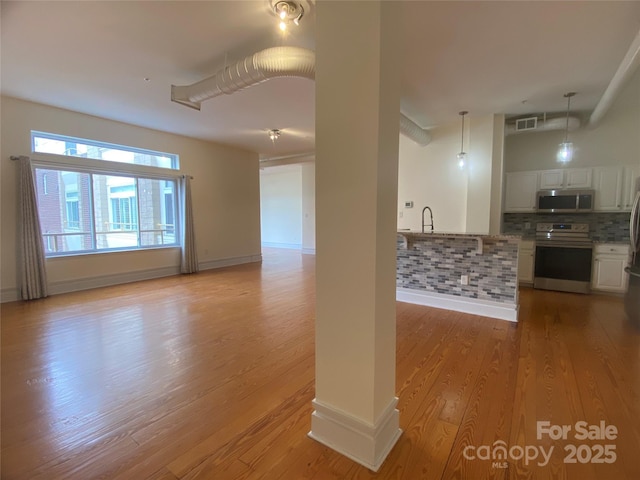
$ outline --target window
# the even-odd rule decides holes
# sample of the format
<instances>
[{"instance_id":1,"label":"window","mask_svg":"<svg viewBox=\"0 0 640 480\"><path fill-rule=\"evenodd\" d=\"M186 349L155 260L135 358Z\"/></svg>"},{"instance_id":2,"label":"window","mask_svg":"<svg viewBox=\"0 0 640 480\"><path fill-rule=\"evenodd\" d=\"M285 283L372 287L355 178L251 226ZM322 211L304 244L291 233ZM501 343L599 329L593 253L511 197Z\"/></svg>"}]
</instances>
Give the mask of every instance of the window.
<instances>
[{"instance_id":1,"label":"window","mask_svg":"<svg viewBox=\"0 0 640 480\"><path fill-rule=\"evenodd\" d=\"M145 175L146 167L122 167L122 171L110 171L106 173L103 168L96 171L93 159L79 165L52 164L35 161L36 194L46 256L55 256L115 250L124 250L165 246L174 246L178 244L177 211L177 181L172 178L150 178ZM63 142L67 154L70 150L88 152L93 148L88 140L78 144L77 139L66 139L55 135L32 132L34 143L51 153L54 148L61 148L58 142ZM169 162L164 164L177 165L177 155L163 154ZM157 152L143 153L135 151L136 158L151 158ZM157 167L165 161L158 160L145 165ZM119 152L128 153L128 147L120 147ZM156 171L150 171L149 176L157 175Z\"/></svg>"},{"instance_id":2,"label":"window","mask_svg":"<svg viewBox=\"0 0 640 480\"><path fill-rule=\"evenodd\" d=\"M177 155L141 149L102 142L36 131L31 131L32 152L53 154L124 163L179 170L179 160Z\"/></svg>"},{"instance_id":3,"label":"window","mask_svg":"<svg viewBox=\"0 0 640 480\"><path fill-rule=\"evenodd\" d=\"M66 206L67 224L68 228L73 229L79 229L80 224L79 217L79 206L78 197L77 193L73 194L67 194L66 199Z\"/></svg>"}]
</instances>

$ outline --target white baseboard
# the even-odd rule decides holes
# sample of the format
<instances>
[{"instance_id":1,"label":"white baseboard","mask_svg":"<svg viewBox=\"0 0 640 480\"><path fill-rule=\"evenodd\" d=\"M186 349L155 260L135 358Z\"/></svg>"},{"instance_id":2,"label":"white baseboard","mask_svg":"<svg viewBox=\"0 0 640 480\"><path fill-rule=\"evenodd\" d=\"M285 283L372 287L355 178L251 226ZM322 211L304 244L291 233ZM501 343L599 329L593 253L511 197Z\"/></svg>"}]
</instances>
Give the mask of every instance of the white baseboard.
<instances>
[{"instance_id":1,"label":"white baseboard","mask_svg":"<svg viewBox=\"0 0 640 480\"><path fill-rule=\"evenodd\" d=\"M54 282L50 282L48 287L49 295L53 295L85 290L109 286L129 283L176 275L180 274L179 267L163 267L165 268L148 269L122 273L117 274L103 275Z\"/></svg>"},{"instance_id":2,"label":"white baseboard","mask_svg":"<svg viewBox=\"0 0 640 480\"><path fill-rule=\"evenodd\" d=\"M262 254L253 255L238 257L234 257L222 259L199 262L199 270L207 270L249 263L260 262L262 261Z\"/></svg>"},{"instance_id":3,"label":"white baseboard","mask_svg":"<svg viewBox=\"0 0 640 480\"><path fill-rule=\"evenodd\" d=\"M262 246L265 247L278 248L289 249L302 250L302 245L300 244L283 243L273 242L262 242Z\"/></svg>"},{"instance_id":4,"label":"white baseboard","mask_svg":"<svg viewBox=\"0 0 640 480\"><path fill-rule=\"evenodd\" d=\"M315 409L312 415L312 428L308 436L373 471L377 472L402 433L399 427L399 413L396 407L399 398L394 397L376 423L371 425L344 412L322 403L315 399L312 402Z\"/></svg>"},{"instance_id":5,"label":"white baseboard","mask_svg":"<svg viewBox=\"0 0 640 480\"><path fill-rule=\"evenodd\" d=\"M494 302L483 300L420 291L403 288L397 288L396 295L397 301L422 305L437 308L490 317L514 322L518 322L518 305Z\"/></svg>"},{"instance_id":6,"label":"white baseboard","mask_svg":"<svg viewBox=\"0 0 640 480\"><path fill-rule=\"evenodd\" d=\"M53 295L91 289L152 279L176 275L180 274L180 266L151 269L142 270L108 275L99 275L55 282L50 282L48 287L49 295ZM199 267L200 270L206 270L242 264L262 261L262 254L253 255L200 262ZM17 288L8 288L0 290L0 299L1 303L20 300L19 296L19 292Z\"/></svg>"},{"instance_id":7,"label":"white baseboard","mask_svg":"<svg viewBox=\"0 0 640 480\"><path fill-rule=\"evenodd\" d=\"M0 303L3 303L17 301L21 298L17 288L6 288L0 290Z\"/></svg>"},{"instance_id":8,"label":"white baseboard","mask_svg":"<svg viewBox=\"0 0 640 480\"><path fill-rule=\"evenodd\" d=\"M302 248L302 254L316 255L316 251L315 248Z\"/></svg>"}]
</instances>

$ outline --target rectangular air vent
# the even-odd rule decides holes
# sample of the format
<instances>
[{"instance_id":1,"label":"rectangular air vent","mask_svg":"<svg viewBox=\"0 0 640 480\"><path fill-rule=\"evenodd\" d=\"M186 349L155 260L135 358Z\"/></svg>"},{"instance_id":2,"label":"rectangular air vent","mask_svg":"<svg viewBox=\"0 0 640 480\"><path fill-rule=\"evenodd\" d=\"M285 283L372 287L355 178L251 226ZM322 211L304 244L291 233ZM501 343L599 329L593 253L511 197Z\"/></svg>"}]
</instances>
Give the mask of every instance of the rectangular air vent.
<instances>
[{"instance_id":1,"label":"rectangular air vent","mask_svg":"<svg viewBox=\"0 0 640 480\"><path fill-rule=\"evenodd\" d=\"M533 130L537 128L537 117L530 117L516 120L516 131L520 132L521 131Z\"/></svg>"}]
</instances>

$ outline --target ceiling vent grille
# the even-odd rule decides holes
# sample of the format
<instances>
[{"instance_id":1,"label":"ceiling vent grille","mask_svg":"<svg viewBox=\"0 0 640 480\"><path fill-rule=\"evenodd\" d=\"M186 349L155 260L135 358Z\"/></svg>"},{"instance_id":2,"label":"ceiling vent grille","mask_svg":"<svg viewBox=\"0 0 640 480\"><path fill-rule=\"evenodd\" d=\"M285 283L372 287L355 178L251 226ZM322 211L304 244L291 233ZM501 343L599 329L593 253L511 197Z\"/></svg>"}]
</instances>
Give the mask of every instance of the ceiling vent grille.
<instances>
[{"instance_id":1,"label":"ceiling vent grille","mask_svg":"<svg viewBox=\"0 0 640 480\"><path fill-rule=\"evenodd\" d=\"M524 118L516 120L516 132L526 131L531 130L535 130L537 127L537 117L530 117L528 118Z\"/></svg>"}]
</instances>

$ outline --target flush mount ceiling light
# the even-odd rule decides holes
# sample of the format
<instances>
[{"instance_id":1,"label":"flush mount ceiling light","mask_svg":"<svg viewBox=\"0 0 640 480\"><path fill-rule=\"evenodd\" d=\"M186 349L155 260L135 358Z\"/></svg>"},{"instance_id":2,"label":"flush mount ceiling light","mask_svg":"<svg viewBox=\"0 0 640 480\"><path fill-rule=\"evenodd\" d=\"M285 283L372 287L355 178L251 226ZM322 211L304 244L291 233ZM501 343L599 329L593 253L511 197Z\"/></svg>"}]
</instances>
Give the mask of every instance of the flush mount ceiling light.
<instances>
[{"instance_id":1,"label":"flush mount ceiling light","mask_svg":"<svg viewBox=\"0 0 640 480\"><path fill-rule=\"evenodd\" d=\"M268 133L269 137L273 143L280 137L281 133L282 132L278 129L272 129L268 131Z\"/></svg>"},{"instance_id":2,"label":"flush mount ceiling light","mask_svg":"<svg viewBox=\"0 0 640 480\"><path fill-rule=\"evenodd\" d=\"M577 94L574 92L567 92L564 96L567 100L566 124L565 129L565 137L563 142L559 146L557 154L557 161L562 163L566 163L572 160L574 148L572 143L568 141L569 123L570 104L571 98Z\"/></svg>"},{"instance_id":3,"label":"flush mount ceiling light","mask_svg":"<svg viewBox=\"0 0 640 480\"><path fill-rule=\"evenodd\" d=\"M279 19L279 28L283 31L285 31L290 23L294 23L295 25L299 25L299 23L304 14L304 7L299 3L292 0L280 0L272 4L273 11Z\"/></svg>"},{"instance_id":4,"label":"flush mount ceiling light","mask_svg":"<svg viewBox=\"0 0 640 480\"><path fill-rule=\"evenodd\" d=\"M466 158L467 154L464 151L463 144L464 146L464 118L468 111L462 111L458 113L462 117L461 138L461 146L460 153L457 154L458 167L461 169L464 169L466 165Z\"/></svg>"}]
</instances>

